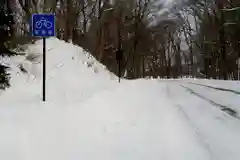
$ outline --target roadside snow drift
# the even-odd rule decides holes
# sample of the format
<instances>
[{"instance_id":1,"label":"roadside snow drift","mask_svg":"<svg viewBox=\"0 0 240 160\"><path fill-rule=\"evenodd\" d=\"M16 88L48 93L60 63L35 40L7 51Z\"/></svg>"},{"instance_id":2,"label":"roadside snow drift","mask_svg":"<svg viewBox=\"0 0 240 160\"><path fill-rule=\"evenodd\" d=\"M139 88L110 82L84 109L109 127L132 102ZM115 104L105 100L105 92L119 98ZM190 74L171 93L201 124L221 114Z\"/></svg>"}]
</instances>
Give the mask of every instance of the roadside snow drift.
<instances>
[{"instance_id":1,"label":"roadside snow drift","mask_svg":"<svg viewBox=\"0 0 240 160\"><path fill-rule=\"evenodd\" d=\"M46 70L47 100L56 103L66 103L74 101L81 101L102 89L110 86L116 77L106 69L91 56L81 48L72 44L61 41L55 38L50 38L46 40ZM32 99L39 99L41 102L42 86L42 40L38 40L35 44L27 46L26 55L24 56L19 56L5 59L5 63L9 65L11 68L10 72L12 76L11 85L13 86L0 96L1 101L6 101L8 104L14 96L15 103L24 99L28 101ZM21 65L28 73L21 72L19 66ZM1 98L6 94L7 94L5 98Z\"/></svg>"}]
</instances>

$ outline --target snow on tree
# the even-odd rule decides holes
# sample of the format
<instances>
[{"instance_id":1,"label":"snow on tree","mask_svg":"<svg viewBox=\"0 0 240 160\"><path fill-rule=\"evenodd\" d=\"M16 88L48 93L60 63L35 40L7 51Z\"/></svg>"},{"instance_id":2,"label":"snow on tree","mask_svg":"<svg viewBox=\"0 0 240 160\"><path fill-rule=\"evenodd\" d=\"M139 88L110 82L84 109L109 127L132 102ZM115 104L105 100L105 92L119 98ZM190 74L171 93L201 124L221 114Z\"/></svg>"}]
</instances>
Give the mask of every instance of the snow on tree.
<instances>
[{"instance_id":1,"label":"snow on tree","mask_svg":"<svg viewBox=\"0 0 240 160\"><path fill-rule=\"evenodd\" d=\"M13 32L13 30L12 26L14 21L13 20L13 15L11 10L8 5L6 0L1 0L0 5L1 6L3 6L0 9L0 20L1 18L0 25L0 33L1 37L0 42L0 57L9 56L11 56L15 54L15 53L11 51L6 47L6 43L11 39ZM2 61L0 61L0 90L3 90L9 87L10 86L9 79L10 81L10 76L7 72L8 67L4 65Z\"/></svg>"}]
</instances>

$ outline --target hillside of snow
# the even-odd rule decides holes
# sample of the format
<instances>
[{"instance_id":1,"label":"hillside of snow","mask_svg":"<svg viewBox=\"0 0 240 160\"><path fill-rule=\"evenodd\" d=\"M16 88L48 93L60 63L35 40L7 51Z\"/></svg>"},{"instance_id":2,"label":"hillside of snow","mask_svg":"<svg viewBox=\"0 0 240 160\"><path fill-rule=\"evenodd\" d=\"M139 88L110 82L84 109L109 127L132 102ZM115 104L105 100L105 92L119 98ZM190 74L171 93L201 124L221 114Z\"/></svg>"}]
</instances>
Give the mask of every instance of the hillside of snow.
<instances>
[{"instance_id":1,"label":"hillside of snow","mask_svg":"<svg viewBox=\"0 0 240 160\"><path fill-rule=\"evenodd\" d=\"M50 38L46 40L46 79L47 97L48 101L52 101L62 103L66 103L70 101L79 101L83 100L99 90L107 88L117 79L116 76L109 72L103 65L99 63L88 53L81 48L57 39L55 38ZM19 56L4 59L4 63L11 67L10 72L12 76L11 83L12 87L2 94L0 98L7 103L11 100L7 97L16 97L15 101L19 100L20 101L27 101L31 99L41 99L42 89L42 41L40 40L34 44L27 47L25 56ZM19 66L21 65L28 73L21 72ZM24 93L24 97L18 96ZM2 98L6 95L6 98Z\"/></svg>"},{"instance_id":2,"label":"hillside of snow","mask_svg":"<svg viewBox=\"0 0 240 160\"><path fill-rule=\"evenodd\" d=\"M239 148L240 140L240 83L236 81L225 81L192 79L162 80L158 79L123 80L119 84L116 77L81 48L50 37L47 41L47 100L44 104L41 100L42 84L41 76L42 72L41 60L42 42L38 41L33 45L28 45L26 51L27 55L3 59L5 64L11 67L10 72L12 76L11 88L0 94L0 159L9 160L127 160L240 160ZM28 73L21 72L19 66L23 67Z\"/></svg>"}]
</instances>

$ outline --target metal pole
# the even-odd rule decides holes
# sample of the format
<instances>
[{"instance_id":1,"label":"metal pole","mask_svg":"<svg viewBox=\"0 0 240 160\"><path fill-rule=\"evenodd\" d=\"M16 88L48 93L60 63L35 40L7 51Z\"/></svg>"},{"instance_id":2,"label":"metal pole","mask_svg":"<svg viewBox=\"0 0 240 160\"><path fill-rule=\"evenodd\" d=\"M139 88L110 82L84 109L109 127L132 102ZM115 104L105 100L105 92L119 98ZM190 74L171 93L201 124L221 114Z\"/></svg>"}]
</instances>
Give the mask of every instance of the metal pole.
<instances>
[{"instance_id":1,"label":"metal pole","mask_svg":"<svg viewBox=\"0 0 240 160\"><path fill-rule=\"evenodd\" d=\"M42 88L43 86L42 91L43 95L41 96L43 96L43 100L45 103L46 99L46 38L43 38L43 84Z\"/></svg>"},{"instance_id":2,"label":"metal pole","mask_svg":"<svg viewBox=\"0 0 240 160\"><path fill-rule=\"evenodd\" d=\"M238 74L238 80L240 80L240 57L237 61L238 67L238 72L237 70Z\"/></svg>"},{"instance_id":3,"label":"metal pole","mask_svg":"<svg viewBox=\"0 0 240 160\"><path fill-rule=\"evenodd\" d=\"M120 21L119 17L121 17L121 13L122 12L118 11L118 17L116 17L117 27L116 25L117 31L116 29L117 33L117 52L118 56L117 54L118 58L117 57L118 61L118 77L119 77L118 81L120 84L121 70L121 66L122 52L121 47L122 49L121 44L121 34Z\"/></svg>"},{"instance_id":4,"label":"metal pole","mask_svg":"<svg viewBox=\"0 0 240 160\"><path fill-rule=\"evenodd\" d=\"M121 66L120 65L121 61L119 59L118 64L118 75L119 79L118 80L120 84L121 71Z\"/></svg>"}]
</instances>

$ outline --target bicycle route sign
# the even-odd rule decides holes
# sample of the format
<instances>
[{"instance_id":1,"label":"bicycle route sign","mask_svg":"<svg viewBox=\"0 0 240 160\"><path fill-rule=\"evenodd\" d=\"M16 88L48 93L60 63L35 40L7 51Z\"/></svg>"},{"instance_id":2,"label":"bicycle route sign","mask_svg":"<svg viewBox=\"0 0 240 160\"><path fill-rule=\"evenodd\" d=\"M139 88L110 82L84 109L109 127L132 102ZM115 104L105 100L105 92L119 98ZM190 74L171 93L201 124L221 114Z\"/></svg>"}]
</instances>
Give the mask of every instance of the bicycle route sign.
<instances>
[{"instance_id":1,"label":"bicycle route sign","mask_svg":"<svg viewBox=\"0 0 240 160\"><path fill-rule=\"evenodd\" d=\"M51 37L55 36L55 15L53 14L33 14L32 17L32 36L37 37Z\"/></svg>"}]
</instances>

